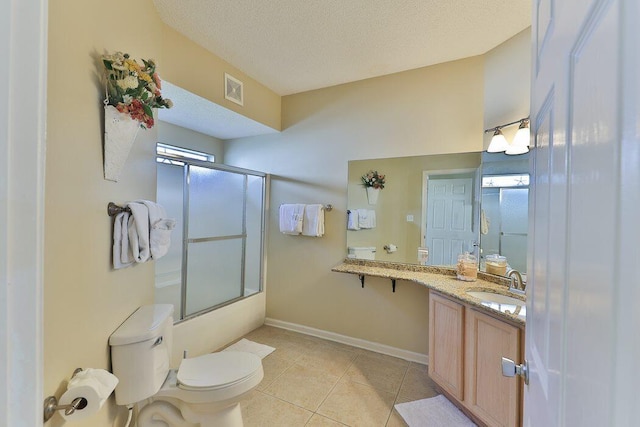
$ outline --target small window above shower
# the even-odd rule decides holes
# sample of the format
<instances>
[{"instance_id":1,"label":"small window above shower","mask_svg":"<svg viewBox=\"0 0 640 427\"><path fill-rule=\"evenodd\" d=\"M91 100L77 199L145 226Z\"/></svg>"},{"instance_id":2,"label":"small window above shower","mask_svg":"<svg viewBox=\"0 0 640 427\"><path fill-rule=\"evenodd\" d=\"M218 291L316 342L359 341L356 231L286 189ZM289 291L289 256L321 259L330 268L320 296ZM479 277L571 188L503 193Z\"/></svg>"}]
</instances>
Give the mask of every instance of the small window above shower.
<instances>
[{"instance_id":1,"label":"small window above shower","mask_svg":"<svg viewBox=\"0 0 640 427\"><path fill-rule=\"evenodd\" d=\"M157 153L156 162L161 163L183 166L184 162L180 160L182 159L195 160L204 162L215 163L215 155L193 150L174 146L158 142L156 145L156 155Z\"/></svg>"}]
</instances>

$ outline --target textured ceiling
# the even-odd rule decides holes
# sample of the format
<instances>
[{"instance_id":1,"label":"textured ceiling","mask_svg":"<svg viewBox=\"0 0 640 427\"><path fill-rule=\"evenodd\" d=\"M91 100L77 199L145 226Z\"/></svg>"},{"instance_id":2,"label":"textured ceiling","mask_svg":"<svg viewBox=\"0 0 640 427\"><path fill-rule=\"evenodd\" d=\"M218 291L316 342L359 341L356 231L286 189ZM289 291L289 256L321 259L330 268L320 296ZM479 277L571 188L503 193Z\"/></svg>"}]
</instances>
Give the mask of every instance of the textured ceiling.
<instances>
[{"instance_id":1,"label":"textured ceiling","mask_svg":"<svg viewBox=\"0 0 640 427\"><path fill-rule=\"evenodd\" d=\"M531 0L182 0L153 0L163 21L178 31L281 95L291 94L440 63L484 53L531 25Z\"/></svg>"}]
</instances>

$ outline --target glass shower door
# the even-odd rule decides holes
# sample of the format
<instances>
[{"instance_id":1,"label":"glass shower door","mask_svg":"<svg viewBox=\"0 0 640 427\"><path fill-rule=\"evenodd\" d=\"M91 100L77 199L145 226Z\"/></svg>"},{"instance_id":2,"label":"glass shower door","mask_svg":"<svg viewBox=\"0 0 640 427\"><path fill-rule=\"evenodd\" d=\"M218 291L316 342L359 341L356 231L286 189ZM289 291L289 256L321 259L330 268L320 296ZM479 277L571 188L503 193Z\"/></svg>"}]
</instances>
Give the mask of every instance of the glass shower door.
<instances>
[{"instance_id":1,"label":"glass shower door","mask_svg":"<svg viewBox=\"0 0 640 427\"><path fill-rule=\"evenodd\" d=\"M188 208L188 219L185 223L185 252L183 270L184 280L182 304L185 317L234 300L244 295L246 228L245 208L247 188L247 177L243 174L189 165L187 167L186 204Z\"/></svg>"}]
</instances>

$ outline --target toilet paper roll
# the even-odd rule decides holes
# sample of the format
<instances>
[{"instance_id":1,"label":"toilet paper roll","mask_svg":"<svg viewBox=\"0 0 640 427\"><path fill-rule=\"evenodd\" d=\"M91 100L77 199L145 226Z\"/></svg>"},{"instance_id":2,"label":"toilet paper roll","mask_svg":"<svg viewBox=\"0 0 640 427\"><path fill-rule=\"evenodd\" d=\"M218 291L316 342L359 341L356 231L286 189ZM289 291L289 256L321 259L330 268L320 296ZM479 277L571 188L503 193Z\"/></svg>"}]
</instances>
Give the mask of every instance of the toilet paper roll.
<instances>
[{"instance_id":1,"label":"toilet paper roll","mask_svg":"<svg viewBox=\"0 0 640 427\"><path fill-rule=\"evenodd\" d=\"M118 380L115 376L105 370L89 368L78 373L70 380L66 391L60 398L59 405L69 405L77 398L82 398L86 399L86 406L82 405L72 414L66 415L64 409L60 413L64 419L69 421L85 419L97 413L104 404L107 399L116 387Z\"/></svg>"}]
</instances>

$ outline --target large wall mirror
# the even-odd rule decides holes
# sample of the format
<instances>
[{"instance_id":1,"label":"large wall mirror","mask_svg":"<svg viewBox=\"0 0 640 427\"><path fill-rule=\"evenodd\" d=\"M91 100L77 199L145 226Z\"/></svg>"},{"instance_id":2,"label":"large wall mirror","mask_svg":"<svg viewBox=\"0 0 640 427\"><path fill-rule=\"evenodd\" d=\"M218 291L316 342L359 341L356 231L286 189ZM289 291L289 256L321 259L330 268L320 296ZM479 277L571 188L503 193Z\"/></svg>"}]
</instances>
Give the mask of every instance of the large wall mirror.
<instances>
[{"instance_id":1,"label":"large wall mirror","mask_svg":"<svg viewBox=\"0 0 640 427\"><path fill-rule=\"evenodd\" d=\"M485 271L485 256L498 254L506 257L509 267L526 273L526 244L528 200L528 155L511 156L478 152L349 161L348 202L349 217L347 236L347 257L400 263L454 266L460 253L468 252L478 256L480 270ZM374 205L368 197L361 177L371 170L385 175L385 187L380 192ZM419 248L428 248L429 255L426 262L421 258ZM361 215L365 215L364 228L353 224Z\"/></svg>"}]
</instances>

